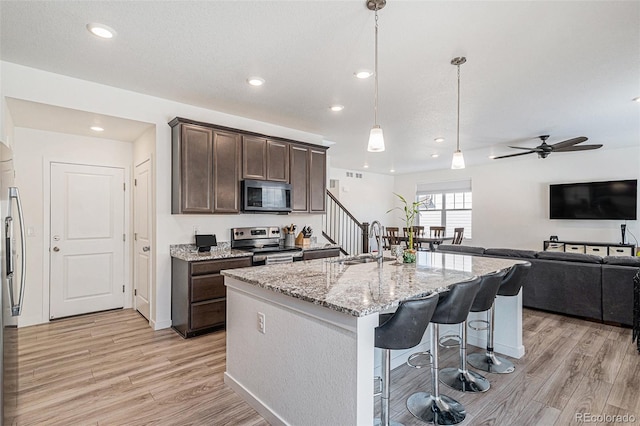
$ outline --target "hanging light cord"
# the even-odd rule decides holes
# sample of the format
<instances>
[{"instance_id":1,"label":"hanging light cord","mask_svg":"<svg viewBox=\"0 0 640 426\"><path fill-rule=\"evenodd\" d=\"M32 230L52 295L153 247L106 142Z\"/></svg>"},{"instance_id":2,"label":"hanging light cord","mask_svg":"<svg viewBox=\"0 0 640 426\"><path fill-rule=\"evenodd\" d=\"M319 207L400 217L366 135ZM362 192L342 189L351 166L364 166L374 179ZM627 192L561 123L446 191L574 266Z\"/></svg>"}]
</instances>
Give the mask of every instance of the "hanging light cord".
<instances>
[{"instance_id":1,"label":"hanging light cord","mask_svg":"<svg viewBox=\"0 0 640 426\"><path fill-rule=\"evenodd\" d=\"M374 69L375 67L374 74L375 91L374 100L374 125L378 125L377 119L378 97L378 8L376 4L375 15L375 56Z\"/></svg>"},{"instance_id":2,"label":"hanging light cord","mask_svg":"<svg viewBox=\"0 0 640 426\"><path fill-rule=\"evenodd\" d=\"M460 77L460 64L458 64L457 67L457 76L458 80L457 85L457 135L457 151L460 151L459 147L460 131Z\"/></svg>"}]
</instances>

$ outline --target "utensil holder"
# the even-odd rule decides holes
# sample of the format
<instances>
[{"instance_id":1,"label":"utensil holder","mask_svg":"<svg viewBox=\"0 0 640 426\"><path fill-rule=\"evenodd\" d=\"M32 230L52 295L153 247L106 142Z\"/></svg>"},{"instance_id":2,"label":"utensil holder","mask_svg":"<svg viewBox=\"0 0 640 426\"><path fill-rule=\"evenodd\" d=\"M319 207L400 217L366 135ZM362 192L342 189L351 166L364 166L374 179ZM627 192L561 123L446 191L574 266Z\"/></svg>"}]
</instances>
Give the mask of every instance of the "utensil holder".
<instances>
[{"instance_id":1,"label":"utensil holder","mask_svg":"<svg viewBox=\"0 0 640 426\"><path fill-rule=\"evenodd\" d=\"M284 243L285 247L294 247L295 245L295 235L293 234L286 234L285 237L285 241Z\"/></svg>"}]
</instances>

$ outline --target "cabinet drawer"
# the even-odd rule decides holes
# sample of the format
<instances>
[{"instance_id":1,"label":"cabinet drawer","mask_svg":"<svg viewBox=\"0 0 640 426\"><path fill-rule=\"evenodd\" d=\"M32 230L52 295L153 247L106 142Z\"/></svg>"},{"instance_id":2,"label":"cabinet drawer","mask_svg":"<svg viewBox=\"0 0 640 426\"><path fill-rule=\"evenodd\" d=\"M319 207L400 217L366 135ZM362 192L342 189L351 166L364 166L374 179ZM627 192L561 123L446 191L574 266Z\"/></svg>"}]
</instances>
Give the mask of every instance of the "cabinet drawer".
<instances>
[{"instance_id":1,"label":"cabinet drawer","mask_svg":"<svg viewBox=\"0 0 640 426\"><path fill-rule=\"evenodd\" d=\"M228 259L222 260L200 261L191 263L191 275L201 275L218 273L222 270L251 266L251 257L243 257L241 258Z\"/></svg>"},{"instance_id":2,"label":"cabinet drawer","mask_svg":"<svg viewBox=\"0 0 640 426\"><path fill-rule=\"evenodd\" d=\"M589 245L585 246L585 253L588 254L595 255L603 257L607 255L608 251L606 246L598 246Z\"/></svg>"},{"instance_id":3,"label":"cabinet drawer","mask_svg":"<svg viewBox=\"0 0 640 426\"><path fill-rule=\"evenodd\" d=\"M222 298L226 297L226 288L224 285L224 276L217 274L207 275L191 278L191 302L197 302L211 299Z\"/></svg>"},{"instance_id":4,"label":"cabinet drawer","mask_svg":"<svg viewBox=\"0 0 640 426\"><path fill-rule=\"evenodd\" d=\"M549 243L546 249L546 251L560 252L564 252L565 250L565 244L563 243Z\"/></svg>"},{"instance_id":5,"label":"cabinet drawer","mask_svg":"<svg viewBox=\"0 0 640 426\"><path fill-rule=\"evenodd\" d=\"M585 253L585 247L584 245L566 244L565 245L565 252L581 253Z\"/></svg>"},{"instance_id":6,"label":"cabinet drawer","mask_svg":"<svg viewBox=\"0 0 640 426\"><path fill-rule=\"evenodd\" d=\"M318 259L322 258L335 257L340 255L340 250L337 248L333 249L328 249L316 250L306 251L303 253L302 260L309 260Z\"/></svg>"},{"instance_id":7,"label":"cabinet drawer","mask_svg":"<svg viewBox=\"0 0 640 426\"><path fill-rule=\"evenodd\" d=\"M211 301L195 303L191 304L191 328L192 330L224 324L226 319L226 300L218 300L216 301Z\"/></svg>"},{"instance_id":8,"label":"cabinet drawer","mask_svg":"<svg viewBox=\"0 0 640 426\"><path fill-rule=\"evenodd\" d=\"M630 247L621 247L609 246L609 256L632 256L632 248Z\"/></svg>"}]
</instances>

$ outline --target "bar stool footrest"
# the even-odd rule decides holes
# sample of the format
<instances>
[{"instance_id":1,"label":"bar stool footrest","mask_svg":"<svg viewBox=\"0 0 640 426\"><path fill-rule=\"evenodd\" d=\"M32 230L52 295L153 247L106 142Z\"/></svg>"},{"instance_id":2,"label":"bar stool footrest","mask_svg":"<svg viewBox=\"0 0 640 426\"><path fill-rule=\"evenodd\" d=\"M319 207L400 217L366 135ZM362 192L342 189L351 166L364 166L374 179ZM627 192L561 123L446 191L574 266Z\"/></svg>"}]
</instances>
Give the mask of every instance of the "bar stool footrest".
<instances>
[{"instance_id":1,"label":"bar stool footrest","mask_svg":"<svg viewBox=\"0 0 640 426\"><path fill-rule=\"evenodd\" d=\"M431 365L433 361L433 357L430 350L427 351L417 352L410 355L407 360L407 365L413 368L419 369L431 366ZM421 357L423 356L428 356L429 360L425 363L419 364L421 363L413 363L412 361L417 358Z\"/></svg>"},{"instance_id":2,"label":"bar stool footrest","mask_svg":"<svg viewBox=\"0 0 640 426\"><path fill-rule=\"evenodd\" d=\"M485 320L472 320L467 322L469 328L478 331L488 330L489 326L489 321ZM482 326L476 324L483 324Z\"/></svg>"},{"instance_id":3,"label":"bar stool footrest","mask_svg":"<svg viewBox=\"0 0 640 426\"><path fill-rule=\"evenodd\" d=\"M461 340L462 342L461 336L457 334L446 334L444 335L439 337L438 341L438 345L441 347L448 349L458 347L461 345ZM451 343L447 343L448 339L449 340L453 341Z\"/></svg>"}]
</instances>

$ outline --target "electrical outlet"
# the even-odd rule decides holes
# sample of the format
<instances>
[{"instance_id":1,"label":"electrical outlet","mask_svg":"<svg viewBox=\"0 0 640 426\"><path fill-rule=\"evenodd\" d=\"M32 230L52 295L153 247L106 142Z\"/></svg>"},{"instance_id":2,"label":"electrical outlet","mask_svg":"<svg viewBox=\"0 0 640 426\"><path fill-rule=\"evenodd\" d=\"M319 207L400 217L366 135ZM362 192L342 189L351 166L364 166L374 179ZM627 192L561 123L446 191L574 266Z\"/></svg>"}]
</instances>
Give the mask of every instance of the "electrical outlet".
<instances>
[{"instance_id":1,"label":"electrical outlet","mask_svg":"<svg viewBox=\"0 0 640 426\"><path fill-rule=\"evenodd\" d=\"M197 225L194 225L193 228L193 233L194 235L198 234L199 228Z\"/></svg>"},{"instance_id":2,"label":"electrical outlet","mask_svg":"<svg viewBox=\"0 0 640 426\"><path fill-rule=\"evenodd\" d=\"M266 333L265 328L265 316L263 313L259 312L257 314L257 319L258 331L263 334L265 334Z\"/></svg>"}]
</instances>

